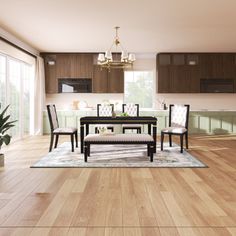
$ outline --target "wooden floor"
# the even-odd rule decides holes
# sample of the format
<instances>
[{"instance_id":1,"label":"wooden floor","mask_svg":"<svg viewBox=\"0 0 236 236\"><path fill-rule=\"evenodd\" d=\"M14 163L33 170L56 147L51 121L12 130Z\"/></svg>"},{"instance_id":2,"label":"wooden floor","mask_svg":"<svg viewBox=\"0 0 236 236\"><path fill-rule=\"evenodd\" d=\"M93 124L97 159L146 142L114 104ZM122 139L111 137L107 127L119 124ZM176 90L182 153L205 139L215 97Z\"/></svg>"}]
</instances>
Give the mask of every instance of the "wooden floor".
<instances>
[{"instance_id":1,"label":"wooden floor","mask_svg":"<svg viewBox=\"0 0 236 236\"><path fill-rule=\"evenodd\" d=\"M175 236L181 235L188 236L225 236L236 235L236 136L195 136L190 138L190 152L196 156L210 168L104 168L46 168L32 169L28 167L48 152L49 136L43 136L16 142L4 149L6 157L6 166L0 170L0 235L37 235L41 236L52 235L59 236L63 235L88 236L113 235L136 236Z\"/></svg>"}]
</instances>

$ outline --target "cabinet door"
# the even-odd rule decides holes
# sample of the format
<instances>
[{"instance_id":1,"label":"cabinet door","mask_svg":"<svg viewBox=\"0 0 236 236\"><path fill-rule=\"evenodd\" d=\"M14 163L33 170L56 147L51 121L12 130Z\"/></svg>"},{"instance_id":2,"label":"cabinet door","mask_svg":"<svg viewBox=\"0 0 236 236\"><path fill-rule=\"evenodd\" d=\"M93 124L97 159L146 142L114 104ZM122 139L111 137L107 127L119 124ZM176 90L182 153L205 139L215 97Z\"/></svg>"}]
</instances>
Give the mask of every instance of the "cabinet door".
<instances>
[{"instance_id":1,"label":"cabinet door","mask_svg":"<svg viewBox=\"0 0 236 236\"><path fill-rule=\"evenodd\" d=\"M224 78L224 70L223 59L223 55L221 54L213 54L211 55L212 69L212 78Z\"/></svg>"},{"instance_id":2,"label":"cabinet door","mask_svg":"<svg viewBox=\"0 0 236 236\"><path fill-rule=\"evenodd\" d=\"M185 65L185 55L183 54L173 54L172 57L172 64L175 65Z\"/></svg>"},{"instance_id":3,"label":"cabinet door","mask_svg":"<svg viewBox=\"0 0 236 236\"><path fill-rule=\"evenodd\" d=\"M169 71L169 67L165 66L159 66L157 69L157 84L156 82L157 86L157 89L158 93L169 93L170 91L170 80Z\"/></svg>"},{"instance_id":4,"label":"cabinet door","mask_svg":"<svg viewBox=\"0 0 236 236\"><path fill-rule=\"evenodd\" d=\"M212 78L212 73L213 75L212 68L212 59L211 54L201 54L200 57L200 62L199 60L200 68L200 78L206 79L207 78Z\"/></svg>"},{"instance_id":5,"label":"cabinet door","mask_svg":"<svg viewBox=\"0 0 236 236\"><path fill-rule=\"evenodd\" d=\"M93 74L93 54L87 53L89 54L76 54L74 57L74 62L72 67L73 75L74 78L92 78Z\"/></svg>"},{"instance_id":6,"label":"cabinet door","mask_svg":"<svg viewBox=\"0 0 236 236\"><path fill-rule=\"evenodd\" d=\"M71 78L71 73L72 59L73 59L72 55L68 54L57 54L56 70L56 74L57 78Z\"/></svg>"},{"instance_id":7,"label":"cabinet door","mask_svg":"<svg viewBox=\"0 0 236 236\"><path fill-rule=\"evenodd\" d=\"M93 92L96 93L107 93L108 89L108 80L107 76L108 72L107 69L103 68L101 71L101 67L97 65L94 65L93 68L93 81L92 79L93 85Z\"/></svg>"},{"instance_id":8,"label":"cabinet door","mask_svg":"<svg viewBox=\"0 0 236 236\"><path fill-rule=\"evenodd\" d=\"M170 69L170 92L175 93L188 93L190 90L190 80L187 75L187 66L171 66Z\"/></svg>"},{"instance_id":9,"label":"cabinet door","mask_svg":"<svg viewBox=\"0 0 236 236\"><path fill-rule=\"evenodd\" d=\"M124 73L123 69L111 69L108 73L108 93L124 93Z\"/></svg>"},{"instance_id":10,"label":"cabinet door","mask_svg":"<svg viewBox=\"0 0 236 236\"><path fill-rule=\"evenodd\" d=\"M44 57L45 73L45 89L47 94L51 94L59 92L58 91L58 87L56 74L56 55L48 55ZM54 62L55 64L50 64L50 62Z\"/></svg>"},{"instance_id":11,"label":"cabinet door","mask_svg":"<svg viewBox=\"0 0 236 236\"><path fill-rule=\"evenodd\" d=\"M157 57L157 64L160 66L166 66L171 64L171 55L169 54L158 54Z\"/></svg>"},{"instance_id":12,"label":"cabinet door","mask_svg":"<svg viewBox=\"0 0 236 236\"><path fill-rule=\"evenodd\" d=\"M223 74L224 72L224 78L234 78L235 76L235 75L234 71L236 66L235 67L234 60L234 54L223 54L223 61L224 69Z\"/></svg>"},{"instance_id":13,"label":"cabinet door","mask_svg":"<svg viewBox=\"0 0 236 236\"><path fill-rule=\"evenodd\" d=\"M200 70L199 66L195 65L188 66L187 73L187 79L190 80L189 89L190 89L189 92L194 93L200 93Z\"/></svg>"}]
</instances>

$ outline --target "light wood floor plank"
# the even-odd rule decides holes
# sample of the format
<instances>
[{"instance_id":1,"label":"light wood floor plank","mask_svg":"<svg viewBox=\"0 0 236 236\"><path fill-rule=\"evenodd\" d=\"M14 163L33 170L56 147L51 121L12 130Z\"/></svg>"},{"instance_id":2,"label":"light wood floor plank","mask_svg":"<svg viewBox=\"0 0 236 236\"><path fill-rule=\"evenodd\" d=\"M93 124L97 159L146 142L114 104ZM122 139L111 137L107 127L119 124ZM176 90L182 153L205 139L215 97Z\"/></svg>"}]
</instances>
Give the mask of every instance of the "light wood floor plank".
<instances>
[{"instance_id":1,"label":"light wood floor plank","mask_svg":"<svg viewBox=\"0 0 236 236\"><path fill-rule=\"evenodd\" d=\"M6 166L0 169L0 235L32 235L63 235L101 236L114 235L142 235L180 236L184 235L211 236L236 236L236 136L224 135L218 136L190 136L190 153L209 166L206 168L79 168L28 168L48 152L49 136L35 137L13 143L3 149L6 156ZM61 143L66 139L61 138Z\"/></svg>"}]
</instances>

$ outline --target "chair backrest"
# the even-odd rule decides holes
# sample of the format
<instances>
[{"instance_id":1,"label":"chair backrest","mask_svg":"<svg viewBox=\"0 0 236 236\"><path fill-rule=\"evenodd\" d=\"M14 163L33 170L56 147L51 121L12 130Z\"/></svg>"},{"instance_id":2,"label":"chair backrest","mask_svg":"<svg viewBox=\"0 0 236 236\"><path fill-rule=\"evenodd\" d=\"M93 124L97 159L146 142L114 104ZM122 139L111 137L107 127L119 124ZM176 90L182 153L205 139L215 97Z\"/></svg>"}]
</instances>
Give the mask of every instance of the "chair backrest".
<instances>
[{"instance_id":1,"label":"chair backrest","mask_svg":"<svg viewBox=\"0 0 236 236\"><path fill-rule=\"evenodd\" d=\"M114 112L114 104L97 104L97 116L112 116L113 110Z\"/></svg>"},{"instance_id":2,"label":"chair backrest","mask_svg":"<svg viewBox=\"0 0 236 236\"><path fill-rule=\"evenodd\" d=\"M59 128L59 124L57 115L56 108L54 104L49 104L51 105L47 105L47 109L49 120L51 132L52 132L57 128Z\"/></svg>"},{"instance_id":3,"label":"chair backrest","mask_svg":"<svg viewBox=\"0 0 236 236\"><path fill-rule=\"evenodd\" d=\"M190 105L177 105L171 104L169 107L169 126L172 127L176 127L189 129L188 128L189 115Z\"/></svg>"},{"instance_id":4,"label":"chair backrest","mask_svg":"<svg viewBox=\"0 0 236 236\"><path fill-rule=\"evenodd\" d=\"M130 116L139 116L139 104L127 103L129 104L122 104L122 112L125 113L126 113Z\"/></svg>"}]
</instances>

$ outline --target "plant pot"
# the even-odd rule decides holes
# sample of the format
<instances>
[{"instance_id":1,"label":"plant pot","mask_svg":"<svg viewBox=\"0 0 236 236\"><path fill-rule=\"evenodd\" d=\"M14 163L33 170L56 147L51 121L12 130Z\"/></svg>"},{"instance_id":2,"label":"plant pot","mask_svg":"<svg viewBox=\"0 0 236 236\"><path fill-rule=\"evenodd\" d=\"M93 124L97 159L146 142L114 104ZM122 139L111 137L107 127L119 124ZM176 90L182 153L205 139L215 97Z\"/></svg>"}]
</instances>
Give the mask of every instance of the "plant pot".
<instances>
[{"instance_id":1,"label":"plant pot","mask_svg":"<svg viewBox=\"0 0 236 236\"><path fill-rule=\"evenodd\" d=\"M4 165L4 154L0 154L0 167L3 167Z\"/></svg>"}]
</instances>

